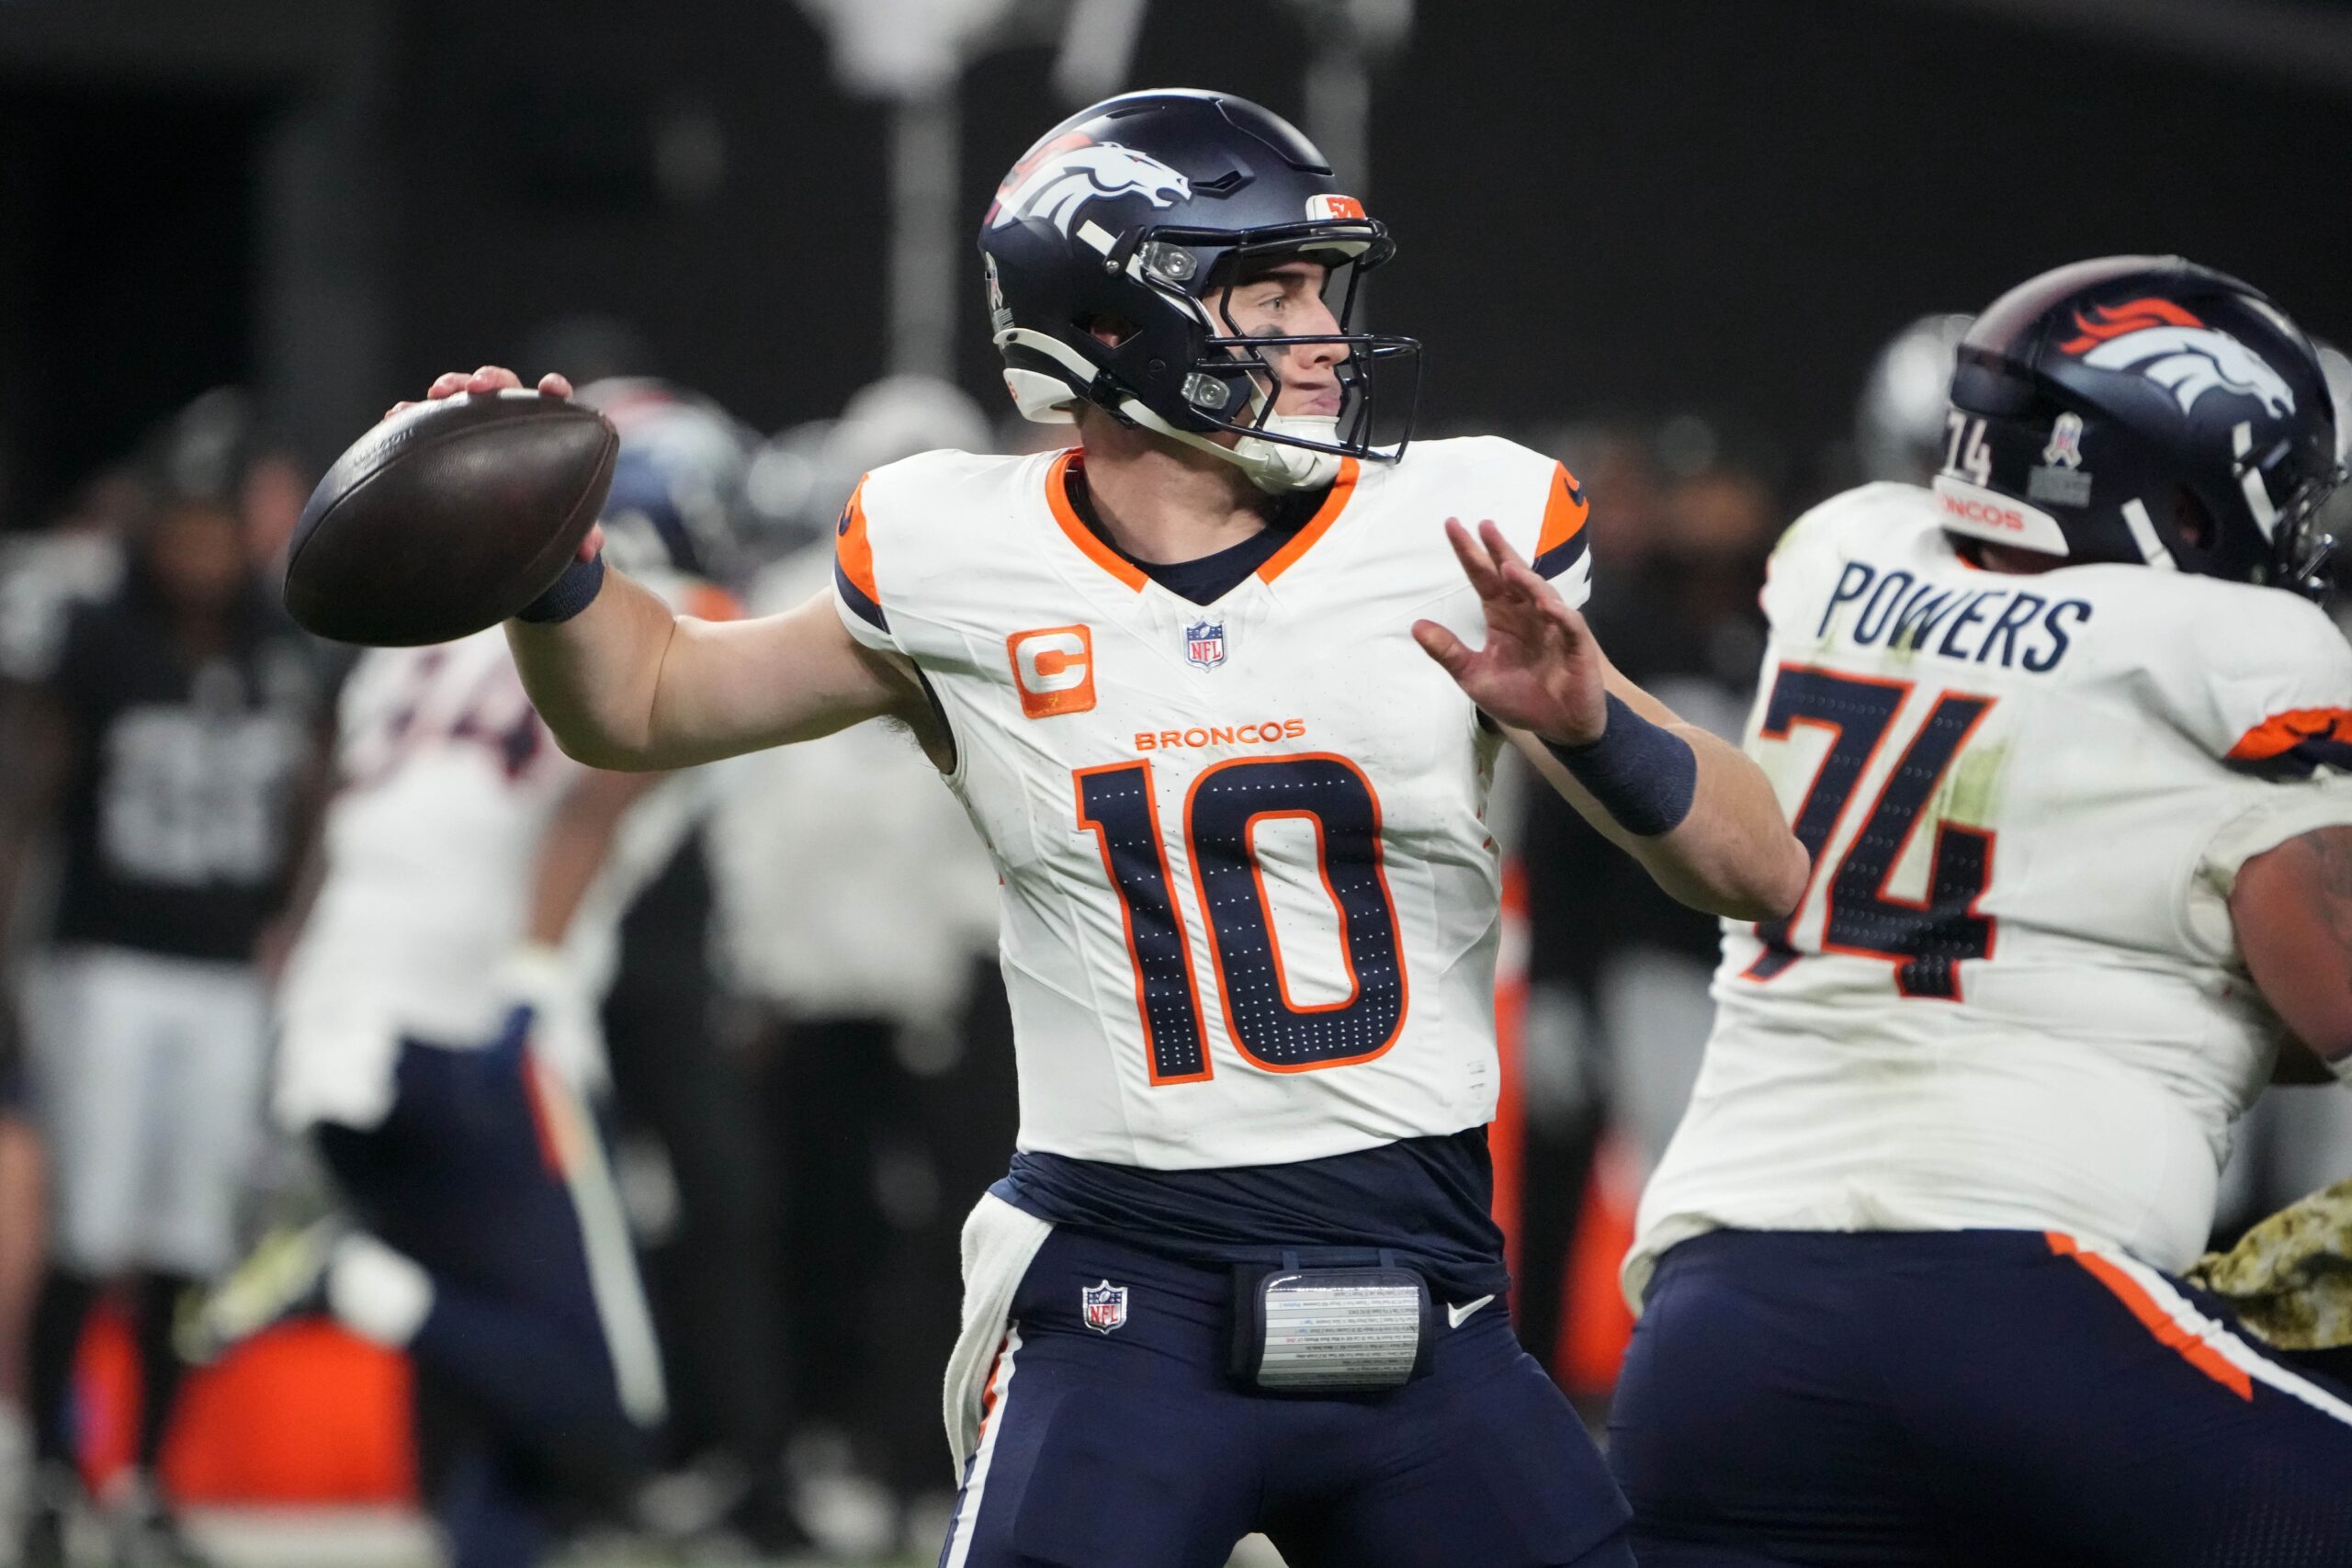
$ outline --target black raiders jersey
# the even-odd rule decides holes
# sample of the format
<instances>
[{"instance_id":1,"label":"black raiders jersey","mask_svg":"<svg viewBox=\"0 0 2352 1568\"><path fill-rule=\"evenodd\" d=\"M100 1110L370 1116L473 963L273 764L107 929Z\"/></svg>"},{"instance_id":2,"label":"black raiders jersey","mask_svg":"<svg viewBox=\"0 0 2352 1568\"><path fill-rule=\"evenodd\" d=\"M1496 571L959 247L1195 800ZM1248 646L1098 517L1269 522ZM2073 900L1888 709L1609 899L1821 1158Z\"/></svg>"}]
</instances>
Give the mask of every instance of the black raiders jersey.
<instances>
[{"instance_id":1,"label":"black raiders jersey","mask_svg":"<svg viewBox=\"0 0 2352 1568\"><path fill-rule=\"evenodd\" d=\"M251 956L257 932L280 905L292 859L297 793L314 754L329 675L324 649L280 617L257 587L235 614L231 639L216 653L194 660L174 637L166 616L134 579L108 600L74 608L44 686L71 731L74 759L62 804L62 868L52 937L57 942L112 945L198 959L243 960Z\"/></svg>"}]
</instances>

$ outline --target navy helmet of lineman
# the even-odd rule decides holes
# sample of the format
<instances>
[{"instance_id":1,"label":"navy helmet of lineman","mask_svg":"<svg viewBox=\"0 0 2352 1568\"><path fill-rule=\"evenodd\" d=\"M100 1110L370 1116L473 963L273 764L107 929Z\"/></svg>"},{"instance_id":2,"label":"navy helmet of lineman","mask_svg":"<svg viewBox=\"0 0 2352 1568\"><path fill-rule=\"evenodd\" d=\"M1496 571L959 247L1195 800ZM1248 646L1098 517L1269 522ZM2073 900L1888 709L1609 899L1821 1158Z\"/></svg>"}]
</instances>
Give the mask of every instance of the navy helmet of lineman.
<instances>
[{"instance_id":1,"label":"navy helmet of lineman","mask_svg":"<svg viewBox=\"0 0 2352 1568\"><path fill-rule=\"evenodd\" d=\"M1416 340L1351 330L1361 276L1395 254L1389 231L1340 188L1321 153L1283 119L1246 100L1204 91L1163 90L1124 95L1085 109L1050 130L1012 168L979 230L993 340L1004 357L1006 385L1024 417L1067 423L1074 401L1093 402L1119 419L1227 458L1269 493L1329 484L1343 457L1393 461L1410 439L1421 347ZM1327 265L1337 333L1244 333L1223 291L1257 261L1300 255ZM1276 413L1280 355L1310 343L1344 344L1339 372L1347 401L1336 415Z\"/></svg>"},{"instance_id":2,"label":"navy helmet of lineman","mask_svg":"<svg viewBox=\"0 0 2352 1568\"><path fill-rule=\"evenodd\" d=\"M651 377L614 377L581 388L577 400L603 413L615 426L621 443L602 520L606 548L620 566L639 575L673 573L735 587L747 569L746 550L752 515L748 493L753 434L714 400L674 383Z\"/></svg>"},{"instance_id":3,"label":"navy helmet of lineman","mask_svg":"<svg viewBox=\"0 0 2352 1568\"><path fill-rule=\"evenodd\" d=\"M2318 352L2300 329L2262 293L2236 278L2176 257L2115 256L2064 265L2017 287L1992 305L1960 343L1943 471L1935 480L1948 531L2079 562L2128 562L2317 593L2334 542L2312 525L2343 475L2334 403Z\"/></svg>"}]
</instances>

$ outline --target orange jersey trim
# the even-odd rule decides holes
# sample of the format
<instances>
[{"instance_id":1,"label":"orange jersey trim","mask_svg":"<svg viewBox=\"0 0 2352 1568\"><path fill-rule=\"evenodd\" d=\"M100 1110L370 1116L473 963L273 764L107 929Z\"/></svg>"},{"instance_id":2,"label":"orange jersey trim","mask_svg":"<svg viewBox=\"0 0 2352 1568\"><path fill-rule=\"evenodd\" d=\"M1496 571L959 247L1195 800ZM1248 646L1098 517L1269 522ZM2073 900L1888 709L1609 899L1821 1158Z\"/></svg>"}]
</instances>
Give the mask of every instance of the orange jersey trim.
<instances>
[{"instance_id":1,"label":"orange jersey trim","mask_svg":"<svg viewBox=\"0 0 2352 1568\"><path fill-rule=\"evenodd\" d=\"M862 503L863 479L848 502L837 529L836 562L844 579L877 607L881 602L875 573L872 549Z\"/></svg>"},{"instance_id":2,"label":"orange jersey trim","mask_svg":"<svg viewBox=\"0 0 2352 1568\"><path fill-rule=\"evenodd\" d=\"M1535 553L1539 558L1568 543L1583 529L1589 514L1589 504L1565 466L1555 464Z\"/></svg>"},{"instance_id":3,"label":"orange jersey trim","mask_svg":"<svg viewBox=\"0 0 2352 1568\"><path fill-rule=\"evenodd\" d=\"M2264 761L2283 755L2307 740L2324 739L2352 745L2352 709L2335 707L2290 710L2270 716L2246 731L2226 754L2226 761Z\"/></svg>"},{"instance_id":4,"label":"orange jersey trim","mask_svg":"<svg viewBox=\"0 0 2352 1568\"><path fill-rule=\"evenodd\" d=\"M2169 1316L2143 1288L2109 1260L2081 1249L2073 1237L2058 1232L2046 1232L2045 1238L2053 1255L2072 1258L2120 1301L2133 1315L2161 1343L2173 1349L2203 1374L2246 1401L2253 1399L2250 1375Z\"/></svg>"},{"instance_id":5,"label":"orange jersey trim","mask_svg":"<svg viewBox=\"0 0 2352 1568\"><path fill-rule=\"evenodd\" d=\"M1083 468L1082 450L1074 448L1062 454L1048 469L1046 496L1054 519L1073 544L1105 571L1135 592L1142 592L1150 579L1143 570L1113 549L1083 523L1069 502L1066 484L1070 470ZM1280 549L1258 568L1255 576L1270 583L1307 551L1338 519L1351 497L1361 472L1357 458L1342 458L1338 477L1313 517Z\"/></svg>"},{"instance_id":6,"label":"orange jersey trim","mask_svg":"<svg viewBox=\"0 0 2352 1568\"><path fill-rule=\"evenodd\" d=\"M1255 575L1262 581L1270 583L1294 564L1334 525L1348 503L1360 477L1361 466L1355 457L1343 457L1336 479L1314 516L1284 545L1257 569Z\"/></svg>"},{"instance_id":7,"label":"orange jersey trim","mask_svg":"<svg viewBox=\"0 0 2352 1568\"><path fill-rule=\"evenodd\" d=\"M1049 468L1046 485L1046 498L1052 515L1070 542L1108 573L1132 590L1141 592L1148 581L1146 572L1111 548L1079 517L1067 494L1067 476L1073 468L1082 468L1082 455L1077 447L1063 452Z\"/></svg>"}]
</instances>

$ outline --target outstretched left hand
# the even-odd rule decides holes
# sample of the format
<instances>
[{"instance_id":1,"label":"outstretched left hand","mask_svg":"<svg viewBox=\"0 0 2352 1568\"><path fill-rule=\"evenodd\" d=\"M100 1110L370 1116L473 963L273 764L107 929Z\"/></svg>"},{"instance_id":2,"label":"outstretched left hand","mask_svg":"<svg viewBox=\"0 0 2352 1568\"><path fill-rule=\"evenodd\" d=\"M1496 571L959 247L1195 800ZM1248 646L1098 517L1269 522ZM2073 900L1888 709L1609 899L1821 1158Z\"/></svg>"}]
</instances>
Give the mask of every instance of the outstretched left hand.
<instances>
[{"instance_id":1,"label":"outstretched left hand","mask_svg":"<svg viewBox=\"0 0 2352 1568\"><path fill-rule=\"evenodd\" d=\"M1411 627L1416 639L1491 719L1562 745L1581 746L1599 739L1606 725L1606 661L1583 616L1513 550L1493 521L1482 523L1476 537L1456 519L1446 520L1448 537L1484 607L1487 633L1484 647L1474 651L1444 626L1423 618Z\"/></svg>"}]
</instances>

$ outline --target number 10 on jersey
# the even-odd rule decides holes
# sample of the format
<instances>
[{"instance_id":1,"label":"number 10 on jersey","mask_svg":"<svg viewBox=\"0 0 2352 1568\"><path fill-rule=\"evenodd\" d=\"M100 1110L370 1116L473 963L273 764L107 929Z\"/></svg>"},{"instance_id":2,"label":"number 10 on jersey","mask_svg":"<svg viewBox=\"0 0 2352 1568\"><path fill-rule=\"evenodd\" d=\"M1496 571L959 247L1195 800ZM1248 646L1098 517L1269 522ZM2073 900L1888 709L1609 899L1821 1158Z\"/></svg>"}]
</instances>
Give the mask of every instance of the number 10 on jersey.
<instances>
[{"instance_id":1,"label":"number 10 on jersey","mask_svg":"<svg viewBox=\"0 0 2352 1568\"><path fill-rule=\"evenodd\" d=\"M1197 906L1204 916L1223 1019L1234 1044L1257 1066L1275 1072L1303 1071L1363 1062L1385 1053L1400 1033L1408 1003L1399 933L1381 861L1379 805L1368 779L1347 759L1326 753L1229 760L1205 768L1187 793L1182 823ZM1078 827L1092 833L1122 911L1155 1086L1211 1077L1200 986L1159 822L1149 761L1139 761L1074 771ZM1302 818L1313 826L1321 884L1338 916L1350 993L1335 1001L1304 1005L1292 999L1253 835L1258 822L1274 818Z\"/></svg>"}]
</instances>

